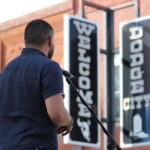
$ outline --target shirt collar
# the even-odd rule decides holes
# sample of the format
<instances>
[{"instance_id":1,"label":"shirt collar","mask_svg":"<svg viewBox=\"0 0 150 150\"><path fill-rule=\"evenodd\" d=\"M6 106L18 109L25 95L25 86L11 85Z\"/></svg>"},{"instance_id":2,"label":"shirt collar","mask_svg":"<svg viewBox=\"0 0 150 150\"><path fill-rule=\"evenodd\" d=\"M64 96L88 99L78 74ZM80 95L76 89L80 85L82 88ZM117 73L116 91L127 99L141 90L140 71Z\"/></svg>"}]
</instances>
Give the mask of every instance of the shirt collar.
<instances>
[{"instance_id":1,"label":"shirt collar","mask_svg":"<svg viewBox=\"0 0 150 150\"><path fill-rule=\"evenodd\" d=\"M37 49L31 48L23 48L22 52L20 53L23 54L33 54L42 55L46 57L46 55L42 52Z\"/></svg>"}]
</instances>

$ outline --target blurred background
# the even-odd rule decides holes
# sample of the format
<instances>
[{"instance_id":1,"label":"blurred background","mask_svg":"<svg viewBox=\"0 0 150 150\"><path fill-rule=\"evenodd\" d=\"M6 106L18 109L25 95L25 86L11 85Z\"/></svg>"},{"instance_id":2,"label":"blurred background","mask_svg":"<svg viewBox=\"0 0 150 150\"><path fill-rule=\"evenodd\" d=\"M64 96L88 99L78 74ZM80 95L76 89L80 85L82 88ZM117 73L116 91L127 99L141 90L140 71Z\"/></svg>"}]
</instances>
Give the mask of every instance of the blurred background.
<instances>
[{"instance_id":1,"label":"blurred background","mask_svg":"<svg viewBox=\"0 0 150 150\"><path fill-rule=\"evenodd\" d=\"M121 55L121 51L125 50L121 43L122 39L121 33L123 36L126 32L122 32L124 31L120 24L124 22L130 25L130 21L133 21L134 25L134 19L141 18L148 16L146 20L149 21L150 10L150 0L78 0L10 0L0 0L0 71L5 67L7 63L20 54L24 45L24 31L26 24L30 21L34 19L43 19L49 22L53 26L55 33L55 48L56 50L53 59L59 63L63 69L64 65L64 56L66 55L64 43L66 42L64 39L66 34L64 28L64 15L66 14L73 15L77 17L84 18L96 23L98 26L97 33L99 37L97 41L99 56L98 66L100 70L99 82L98 83L100 96L98 100L100 105L100 118L103 122L104 126L108 128L108 130L120 146L123 141L124 145L122 149L131 150L150 150L150 143L149 139L146 139L146 144L143 139L134 141L135 140L129 140L129 143L120 138L120 134L125 134L124 130L122 130L124 126L123 121L123 110L120 110L120 105L122 106L123 97L119 94L126 90L120 86L122 82L120 76L121 61L120 57ZM62 136L58 136L59 146L59 150L106 150L108 141L103 131L101 129L99 133L100 137L98 143L101 145L97 147L88 145L82 145L82 140L77 144L64 144ZM143 32L150 32L150 26L149 22L147 24L147 30ZM142 118L150 117L148 115L146 116L144 112ZM148 126L150 122L144 119ZM135 25L139 21L135 21ZM109 55L107 58L107 53Z\"/></svg>"}]
</instances>

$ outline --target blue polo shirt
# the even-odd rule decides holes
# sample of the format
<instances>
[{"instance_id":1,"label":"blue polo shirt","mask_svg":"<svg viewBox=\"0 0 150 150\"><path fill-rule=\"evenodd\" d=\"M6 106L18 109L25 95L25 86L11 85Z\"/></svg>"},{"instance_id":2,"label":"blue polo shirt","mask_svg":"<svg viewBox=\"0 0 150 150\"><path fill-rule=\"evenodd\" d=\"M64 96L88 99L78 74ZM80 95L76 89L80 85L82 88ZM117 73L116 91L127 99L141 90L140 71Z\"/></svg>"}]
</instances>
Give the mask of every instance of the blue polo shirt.
<instances>
[{"instance_id":1,"label":"blue polo shirt","mask_svg":"<svg viewBox=\"0 0 150 150\"><path fill-rule=\"evenodd\" d=\"M0 150L17 150L18 147L29 146L34 146L46 148L50 150L57 150L57 125L53 124L48 115L46 109L45 102L44 100L50 96L58 94L63 94L63 90L62 71L59 65L55 62L49 59L41 52L35 49L28 48L24 48L20 56L11 61L4 69L1 73L0 78Z\"/></svg>"}]
</instances>

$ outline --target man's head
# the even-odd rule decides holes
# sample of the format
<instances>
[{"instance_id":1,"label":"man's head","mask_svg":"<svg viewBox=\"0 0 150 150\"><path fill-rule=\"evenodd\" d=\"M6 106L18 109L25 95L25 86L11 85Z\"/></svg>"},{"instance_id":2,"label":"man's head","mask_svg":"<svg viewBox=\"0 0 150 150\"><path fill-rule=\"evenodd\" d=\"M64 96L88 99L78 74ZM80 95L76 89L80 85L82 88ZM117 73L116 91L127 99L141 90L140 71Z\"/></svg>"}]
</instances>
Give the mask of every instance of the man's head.
<instances>
[{"instance_id":1,"label":"man's head","mask_svg":"<svg viewBox=\"0 0 150 150\"><path fill-rule=\"evenodd\" d=\"M47 56L50 58L52 57L54 50L54 33L53 29L50 24L43 20L39 19L35 20L34 20L28 23L25 29L24 40L25 38L25 43L26 47L33 47L31 48L38 47L43 47L44 45L45 49L49 49L48 50Z\"/></svg>"}]
</instances>

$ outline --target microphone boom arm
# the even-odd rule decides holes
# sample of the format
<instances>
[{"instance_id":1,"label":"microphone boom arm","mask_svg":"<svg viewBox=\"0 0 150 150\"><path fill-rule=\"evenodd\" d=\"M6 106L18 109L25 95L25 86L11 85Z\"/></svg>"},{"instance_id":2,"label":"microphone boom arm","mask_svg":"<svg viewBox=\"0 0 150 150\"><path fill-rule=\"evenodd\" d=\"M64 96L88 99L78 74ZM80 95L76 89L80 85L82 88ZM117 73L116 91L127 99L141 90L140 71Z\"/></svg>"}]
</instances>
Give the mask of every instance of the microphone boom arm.
<instances>
[{"instance_id":1,"label":"microphone boom arm","mask_svg":"<svg viewBox=\"0 0 150 150\"><path fill-rule=\"evenodd\" d=\"M107 147L108 149L109 150L113 150L111 149L117 148L117 150L121 150L121 149L117 143L114 139L105 128L102 123L97 117L95 113L88 105L84 99L77 90L77 89L74 84L73 85L72 79L75 78L72 74L67 71L63 70L62 69L63 74L65 77L67 82L78 96L79 96L81 101L87 108L91 113L92 115L101 127L104 132L108 137L111 142L109 143Z\"/></svg>"}]
</instances>

